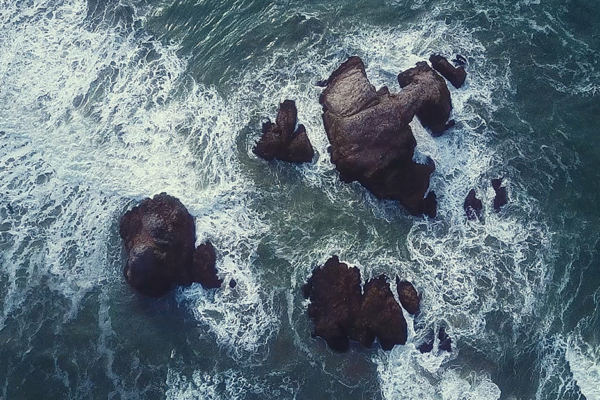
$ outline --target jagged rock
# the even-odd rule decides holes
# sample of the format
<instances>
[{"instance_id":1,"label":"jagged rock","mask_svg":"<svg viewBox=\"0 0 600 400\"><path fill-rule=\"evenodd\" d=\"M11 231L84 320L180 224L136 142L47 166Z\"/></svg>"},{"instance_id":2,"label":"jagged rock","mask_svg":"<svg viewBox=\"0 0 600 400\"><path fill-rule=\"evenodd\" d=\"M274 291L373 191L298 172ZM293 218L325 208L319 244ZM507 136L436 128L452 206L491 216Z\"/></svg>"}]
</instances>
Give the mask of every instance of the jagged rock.
<instances>
[{"instance_id":1,"label":"jagged rock","mask_svg":"<svg viewBox=\"0 0 600 400\"><path fill-rule=\"evenodd\" d=\"M303 289L306 298L310 298L311 302L308 308L308 314L314 324L313 335L322 337L331 349L341 352L347 351L349 347L349 336L358 341L358 336L355 331L355 322L360 314L362 304L361 281L359 269L355 267L349 268L345 263L340 263L338 257L334 256L327 261L323 267L315 269Z\"/></svg>"},{"instance_id":2,"label":"jagged rock","mask_svg":"<svg viewBox=\"0 0 600 400\"><path fill-rule=\"evenodd\" d=\"M350 340L359 342L366 347L370 347L376 337L384 350L388 350L397 344L405 344L407 335L407 327L399 305L394 298L385 276L374 278L364 286L364 296L361 291L361 283L360 272L356 267L350 268L334 256L327 261L323 267L315 269L303 288L304 296L312 300L307 311L314 324L313 336L321 336L333 350L343 352L349 348Z\"/></svg>"},{"instance_id":3,"label":"jagged rock","mask_svg":"<svg viewBox=\"0 0 600 400\"><path fill-rule=\"evenodd\" d=\"M407 325L399 305L394 298L386 277L382 275L367 282L364 287L364 297L361 312L362 321L358 325L364 329L359 329L361 343L367 347L369 347L373 341L373 337L377 337L377 339L384 350L390 350L397 344L405 345L407 337Z\"/></svg>"},{"instance_id":4,"label":"jagged rock","mask_svg":"<svg viewBox=\"0 0 600 400\"><path fill-rule=\"evenodd\" d=\"M220 288L223 282L217 275L216 262L216 252L211 242L207 240L207 242L198 246L195 251L193 257L192 280L201 284L205 289Z\"/></svg>"},{"instance_id":5,"label":"jagged rock","mask_svg":"<svg viewBox=\"0 0 600 400\"><path fill-rule=\"evenodd\" d=\"M141 293L154 297L161 297L169 291L173 284L182 285L189 285L192 280L190 268L193 260L195 237L195 227L193 219L181 202L177 199L162 192L151 199L146 199L123 216L120 222L120 235L124 241L127 258L124 274L129 284Z\"/></svg>"},{"instance_id":6,"label":"jagged rock","mask_svg":"<svg viewBox=\"0 0 600 400\"><path fill-rule=\"evenodd\" d=\"M424 198L429 186L429 179L436 167L431 159L425 164L414 163L413 159L416 142L409 125L415 114L419 116L423 124L436 132L444 130L451 110L450 95L444 80L425 63L418 63L417 67L400 74L399 80L403 89L399 94L391 94L386 87L376 91L367 78L364 65L359 57L351 57L344 63L323 83L326 87L320 98L323 109L323 122L331 145L330 156L344 182L358 181L378 198L397 200L413 215L425 214L435 218L437 204L435 194L431 192Z\"/></svg>"},{"instance_id":7,"label":"jagged rock","mask_svg":"<svg viewBox=\"0 0 600 400\"><path fill-rule=\"evenodd\" d=\"M482 201L476 197L476 193L474 189L471 189L466 198L464 204L464 208L467 218L470 220L479 219L483 206Z\"/></svg>"},{"instance_id":8,"label":"jagged rock","mask_svg":"<svg viewBox=\"0 0 600 400\"><path fill-rule=\"evenodd\" d=\"M263 123L262 130L263 135L254 148L253 151L257 156L269 161L275 159L283 161L298 163L310 162L314 156L314 151L306 133L305 127L301 124L296 129L297 119L297 109L294 101L290 100L285 100L280 106L275 125L269 120Z\"/></svg>"},{"instance_id":9,"label":"jagged rock","mask_svg":"<svg viewBox=\"0 0 600 400\"><path fill-rule=\"evenodd\" d=\"M506 188L501 186L502 184L502 177L497 179L492 179L492 186L496 194L494 201L494 208L496 212L500 211L501 207L507 204L508 202L507 192Z\"/></svg>"},{"instance_id":10,"label":"jagged rock","mask_svg":"<svg viewBox=\"0 0 600 400\"><path fill-rule=\"evenodd\" d=\"M438 74L425 62L418 62L415 67L402 72L398 76L398 82L403 89L401 93L410 104L423 126L430 129L436 137L455 124L453 122L447 123L452 109L450 93L443 78Z\"/></svg>"},{"instance_id":11,"label":"jagged rock","mask_svg":"<svg viewBox=\"0 0 600 400\"><path fill-rule=\"evenodd\" d=\"M420 304L420 299L418 294L415 288L410 282L406 281L401 281L397 276L396 278L397 290L399 299L402 306L406 311L413 315L419 314Z\"/></svg>"},{"instance_id":12,"label":"jagged rock","mask_svg":"<svg viewBox=\"0 0 600 400\"><path fill-rule=\"evenodd\" d=\"M455 67L443 56L434 54L430 56L429 60L433 68L437 71L451 83L457 89L461 87L464 83L466 79L467 73L463 66Z\"/></svg>"}]
</instances>

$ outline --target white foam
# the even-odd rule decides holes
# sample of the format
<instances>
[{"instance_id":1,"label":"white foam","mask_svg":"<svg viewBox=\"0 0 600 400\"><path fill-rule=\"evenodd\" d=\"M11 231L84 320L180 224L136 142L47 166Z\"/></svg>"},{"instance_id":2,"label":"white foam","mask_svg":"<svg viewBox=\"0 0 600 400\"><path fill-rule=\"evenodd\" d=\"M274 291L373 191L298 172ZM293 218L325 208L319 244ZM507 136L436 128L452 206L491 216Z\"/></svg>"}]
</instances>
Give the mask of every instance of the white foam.
<instances>
[{"instance_id":1,"label":"white foam","mask_svg":"<svg viewBox=\"0 0 600 400\"><path fill-rule=\"evenodd\" d=\"M177 54L178 45L164 45L142 31L131 31L102 20L93 28L87 19L87 2L82 0L41 1L12 5L0 15L0 23L4 28L0 34L0 74L3 78L3 89L0 93L0 130L5 130L15 148L3 147L3 161L23 155L20 167L10 171L19 182L3 179L8 201L15 207L29 206L25 221L10 222L17 238L3 257L11 262L9 298L4 307L3 318L24 305L27 291L18 285L18 273L31 263L27 277L29 287L37 285L44 276L57 275L59 279L51 280L52 288L71 300L75 311L86 292L110 279L124 285L119 267L112 269L106 244L114 233L110 231L128 199L146 197L165 191L179 198L196 218L199 240L211 239L218 251L220 272L227 282L233 277L239 283L234 292L227 288L213 296L197 287L184 290L180 298L190 302L195 316L214 331L219 343L232 346L232 355L253 351L278 328L267 298L261 295L261 285L252 266L258 239L267 227L248 208L254 187L241 175L235 141L238 130L245 122L214 88L204 87L185 76L187 65ZM27 232L23 227L36 224L46 209L53 210L58 206L58 216L42 232ZM44 186L34 184L40 168L54 179ZM32 255L28 250L30 236L42 239ZM144 22L143 12L132 7L135 22Z\"/></svg>"},{"instance_id":2,"label":"white foam","mask_svg":"<svg viewBox=\"0 0 600 400\"><path fill-rule=\"evenodd\" d=\"M566 360L567 360L574 379L581 392L587 400L600 400L600 351L596 348L592 347L583 340L580 335L571 335L568 340L565 355Z\"/></svg>"},{"instance_id":3,"label":"white foam","mask_svg":"<svg viewBox=\"0 0 600 400\"><path fill-rule=\"evenodd\" d=\"M399 399L416 400L420 399L469 400L500 399L500 390L491 380L488 374L472 372L467 375L456 370L443 368L440 361L447 353L437 356L428 353L422 354L412 345L397 346L388 353L382 351L372 359L377 363L382 393L385 399Z\"/></svg>"},{"instance_id":4,"label":"white foam","mask_svg":"<svg viewBox=\"0 0 600 400\"><path fill-rule=\"evenodd\" d=\"M248 378L239 371L230 369L219 373L212 373L196 371L192 374L191 378L173 370L169 370L166 383L169 388L166 393L166 399L171 400L211 400L224 399L231 400L244 399L251 395L255 395L262 399L275 399L288 398L283 395L293 396L297 389L297 384L283 377L280 383L274 387L268 383L266 379ZM278 377L281 373L274 372L269 374L269 378Z\"/></svg>"}]
</instances>

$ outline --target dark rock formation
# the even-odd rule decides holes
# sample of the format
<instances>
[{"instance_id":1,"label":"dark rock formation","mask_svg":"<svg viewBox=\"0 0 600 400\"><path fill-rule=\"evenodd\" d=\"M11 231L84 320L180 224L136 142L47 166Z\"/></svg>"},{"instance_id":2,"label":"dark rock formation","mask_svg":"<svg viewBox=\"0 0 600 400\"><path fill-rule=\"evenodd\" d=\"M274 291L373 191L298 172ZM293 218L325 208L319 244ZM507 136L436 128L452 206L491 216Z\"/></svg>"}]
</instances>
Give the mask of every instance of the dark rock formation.
<instances>
[{"instance_id":1,"label":"dark rock formation","mask_svg":"<svg viewBox=\"0 0 600 400\"><path fill-rule=\"evenodd\" d=\"M223 281L217 276L216 261L216 252L211 242L207 241L207 242L197 247L194 253L193 259L192 278L193 282L201 283L204 288L208 289L221 287Z\"/></svg>"},{"instance_id":2,"label":"dark rock formation","mask_svg":"<svg viewBox=\"0 0 600 400\"><path fill-rule=\"evenodd\" d=\"M397 290L399 299L402 306L406 311L413 315L419 314L420 304L420 299L416 290L410 282L406 281L401 281L397 276L396 278Z\"/></svg>"},{"instance_id":3,"label":"dark rock formation","mask_svg":"<svg viewBox=\"0 0 600 400\"><path fill-rule=\"evenodd\" d=\"M125 249L127 253L127 261L124 273L129 284L142 293L154 297L160 297L168 292L173 284L186 285L191 283L190 269L193 259L195 239L195 227L193 219L181 202L177 199L162 192L151 199L146 199L123 216L120 222L120 235L124 241Z\"/></svg>"},{"instance_id":4,"label":"dark rock formation","mask_svg":"<svg viewBox=\"0 0 600 400\"><path fill-rule=\"evenodd\" d=\"M467 218L470 220L479 219L483 206L481 200L476 198L476 193L474 189L471 189L466 198L464 204L464 208Z\"/></svg>"},{"instance_id":5,"label":"dark rock formation","mask_svg":"<svg viewBox=\"0 0 600 400\"><path fill-rule=\"evenodd\" d=\"M407 337L407 325L399 305L394 298L386 277L382 275L365 283L364 290L364 297L361 312L361 320L358 324L361 343L367 347L371 345L375 336L384 350L390 350L397 344L405 345Z\"/></svg>"},{"instance_id":6,"label":"dark rock formation","mask_svg":"<svg viewBox=\"0 0 600 400\"><path fill-rule=\"evenodd\" d=\"M492 186L496 194L494 201L494 208L496 212L500 211L501 207L507 204L508 202L507 192L506 188L501 186L502 184L502 178L492 179Z\"/></svg>"},{"instance_id":7,"label":"dark rock formation","mask_svg":"<svg viewBox=\"0 0 600 400\"><path fill-rule=\"evenodd\" d=\"M237 283L235 279L231 279L229 283L229 287L232 289L236 287L237 285Z\"/></svg>"},{"instance_id":8,"label":"dark rock formation","mask_svg":"<svg viewBox=\"0 0 600 400\"><path fill-rule=\"evenodd\" d=\"M429 186L429 177L436 167L430 159L427 164L414 163L413 158L416 141L408 124L416 114L424 125L436 132L445 129L451 108L450 95L444 80L425 63L419 63L417 67L400 74L399 80L403 89L399 94L391 94L386 87L376 91L367 78L364 65L359 57L351 57L344 63L323 83L326 87L320 98L323 109L323 122L331 145L330 156L344 182L358 181L380 199L398 200L412 215L426 214L432 217L436 215L436 204L435 194L431 192L424 198Z\"/></svg>"},{"instance_id":9,"label":"dark rock formation","mask_svg":"<svg viewBox=\"0 0 600 400\"><path fill-rule=\"evenodd\" d=\"M451 352L451 347L452 341L450 337L447 334L444 327L439 328L438 337L439 343L438 348L441 350Z\"/></svg>"},{"instance_id":10,"label":"dark rock formation","mask_svg":"<svg viewBox=\"0 0 600 400\"><path fill-rule=\"evenodd\" d=\"M253 151L257 156L269 161L275 159L283 161L299 163L310 162L314 156L314 151L306 133L305 127L301 124L296 129L297 119L297 109L294 101L290 100L285 100L280 106L275 125L269 120L263 123L262 130L263 135L254 148Z\"/></svg>"},{"instance_id":11,"label":"dark rock formation","mask_svg":"<svg viewBox=\"0 0 600 400\"><path fill-rule=\"evenodd\" d=\"M415 67L402 72L398 76L398 82L403 89L400 95L403 95L403 99L411 105L419 120L423 126L431 130L434 136L438 136L449 127L454 125L454 121L447 123L452 107L450 93L447 87L445 80L438 74L425 62L418 62Z\"/></svg>"},{"instance_id":12,"label":"dark rock formation","mask_svg":"<svg viewBox=\"0 0 600 400\"><path fill-rule=\"evenodd\" d=\"M359 269L355 267L349 268L345 263L340 263L338 257L334 256L328 260L322 268L316 268L303 289L305 297L310 298L311 302L308 308L308 314L314 323L313 335L322 337L333 350L343 352L349 349L349 336L354 340L358 340L358 336L355 330L355 322L359 316L362 304L361 281Z\"/></svg>"},{"instance_id":13,"label":"dark rock formation","mask_svg":"<svg viewBox=\"0 0 600 400\"><path fill-rule=\"evenodd\" d=\"M194 282L215 286L216 272L215 266L216 256L213 246L209 242L194 250L195 238L195 227L193 219L181 202L174 197L162 193L151 199L145 199L136 207L124 214L120 222L120 235L124 241L127 258L124 274L131 287L148 296L161 297L175 285L189 285Z\"/></svg>"},{"instance_id":14,"label":"dark rock formation","mask_svg":"<svg viewBox=\"0 0 600 400\"><path fill-rule=\"evenodd\" d=\"M394 298L385 275L373 279L364 286L364 297L361 291L361 283L360 272L356 267L350 268L334 256L327 261L323 267L315 269L303 288L304 296L312 301L308 309L308 316L313 320L314 326L313 336L319 336L325 339L330 348L336 351L344 352L349 348L350 340L359 342L366 347L370 347L376 337L384 350L388 350L397 344L405 344L407 336L407 326L399 305Z\"/></svg>"},{"instance_id":15,"label":"dark rock formation","mask_svg":"<svg viewBox=\"0 0 600 400\"><path fill-rule=\"evenodd\" d=\"M457 89L461 87L464 83L466 79L467 73L463 66L455 67L444 57L440 55L432 55L429 60L433 68L437 71L443 76Z\"/></svg>"}]
</instances>

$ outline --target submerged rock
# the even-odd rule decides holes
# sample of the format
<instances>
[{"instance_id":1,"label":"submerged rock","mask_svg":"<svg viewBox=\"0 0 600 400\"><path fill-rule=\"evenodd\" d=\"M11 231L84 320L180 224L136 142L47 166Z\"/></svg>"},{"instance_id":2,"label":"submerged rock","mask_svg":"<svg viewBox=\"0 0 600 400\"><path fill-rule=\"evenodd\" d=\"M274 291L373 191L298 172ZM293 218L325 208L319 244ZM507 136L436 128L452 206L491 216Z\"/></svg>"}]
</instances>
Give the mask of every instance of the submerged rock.
<instances>
[{"instance_id":1,"label":"submerged rock","mask_svg":"<svg viewBox=\"0 0 600 400\"><path fill-rule=\"evenodd\" d=\"M364 65L359 57L351 57L345 62L323 83L326 87L320 98L323 109L323 121L331 146L329 151L331 159L344 182L358 181L378 198L397 200L413 215L425 214L435 218L437 204L435 194L431 192L425 199L429 184L429 179L436 167L431 159L425 164L414 163L413 159L416 142L409 125L415 114L419 117L423 125L436 132L444 130L451 110L450 95L444 80L425 63L418 63L416 68L404 72L398 77L403 90L397 94L393 94L385 87L377 91L367 78Z\"/></svg>"},{"instance_id":2,"label":"submerged rock","mask_svg":"<svg viewBox=\"0 0 600 400\"><path fill-rule=\"evenodd\" d=\"M451 341L451 339L446 332L444 327L441 327L438 332L438 337L439 343L438 348L443 351L446 351L451 352L452 339Z\"/></svg>"},{"instance_id":3,"label":"submerged rock","mask_svg":"<svg viewBox=\"0 0 600 400\"><path fill-rule=\"evenodd\" d=\"M402 281L396 276L397 291L400 302L403 308L408 312L413 315L419 314L420 304L420 299L418 294L412 283L406 281Z\"/></svg>"},{"instance_id":4,"label":"submerged rock","mask_svg":"<svg viewBox=\"0 0 600 400\"><path fill-rule=\"evenodd\" d=\"M262 130L263 135L257 143L253 150L257 156L269 161L275 159L283 161L298 163L310 162L314 156L314 151L306 133L305 127L301 124L296 128L297 120L297 109L294 101L290 100L285 100L280 106L275 125L269 120L263 123Z\"/></svg>"},{"instance_id":5,"label":"submerged rock","mask_svg":"<svg viewBox=\"0 0 600 400\"><path fill-rule=\"evenodd\" d=\"M467 77L467 73L465 69L462 65L458 67L454 67L446 58L440 55L431 55L429 60L433 68L437 71L451 83L457 89L461 87L464 83Z\"/></svg>"},{"instance_id":6,"label":"submerged rock","mask_svg":"<svg viewBox=\"0 0 600 400\"><path fill-rule=\"evenodd\" d=\"M195 236L195 227L193 219L181 202L174 197L162 193L151 199L146 199L123 216L120 222L120 235L124 241L127 258L124 274L129 284L141 293L153 297L161 297L169 291L173 284L184 285L190 284L192 280L190 273L194 252Z\"/></svg>"},{"instance_id":7,"label":"submerged rock","mask_svg":"<svg viewBox=\"0 0 600 400\"><path fill-rule=\"evenodd\" d=\"M470 220L479 219L483 206L482 201L476 198L476 193L474 189L471 189L466 198L464 204L464 208L467 218Z\"/></svg>"},{"instance_id":8,"label":"submerged rock","mask_svg":"<svg viewBox=\"0 0 600 400\"><path fill-rule=\"evenodd\" d=\"M405 344L407 336L407 326L399 305L394 298L385 276L374 278L364 286L364 296L361 291L360 271L355 267L350 268L334 256L327 261L323 267L315 269L303 289L305 297L311 300L308 310L308 314L314 324L313 336L319 336L323 338L331 349L341 352L348 350L351 341L357 341L366 347L370 347L376 337L383 349L388 350L397 344Z\"/></svg>"},{"instance_id":9,"label":"submerged rock","mask_svg":"<svg viewBox=\"0 0 600 400\"><path fill-rule=\"evenodd\" d=\"M501 207L507 204L508 202L507 192L506 188L501 186L502 184L502 177L497 179L492 179L492 186L496 194L494 201L494 208L496 212L500 211Z\"/></svg>"},{"instance_id":10,"label":"submerged rock","mask_svg":"<svg viewBox=\"0 0 600 400\"><path fill-rule=\"evenodd\" d=\"M208 287L215 287L217 281L215 265L216 255L211 243L200 245L195 251L195 227L193 219L185 207L177 198L162 193L152 198L143 200L140 204L124 214L120 222L120 235L124 242L127 258L124 274L129 285L141 293L153 297L161 297L171 290L174 285L189 285L193 282L199 282Z\"/></svg>"}]
</instances>

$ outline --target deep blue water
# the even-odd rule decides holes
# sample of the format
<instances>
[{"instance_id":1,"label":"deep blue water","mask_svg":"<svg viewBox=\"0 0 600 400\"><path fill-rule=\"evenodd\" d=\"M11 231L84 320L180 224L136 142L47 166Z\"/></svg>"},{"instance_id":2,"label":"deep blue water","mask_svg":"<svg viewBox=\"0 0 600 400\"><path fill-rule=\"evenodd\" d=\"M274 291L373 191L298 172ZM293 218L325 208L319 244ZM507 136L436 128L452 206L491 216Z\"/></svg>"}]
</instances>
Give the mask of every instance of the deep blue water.
<instances>
[{"instance_id":1,"label":"deep blue water","mask_svg":"<svg viewBox=\"0 0 600 400\"><path fill-rule=\"evenodd\" d=\"M272 1L0 0L0 399L90 399L600 399L600 154L600 5L591 1L476 0ZM435 53L467 56L469 77L464 88L451 90L457 126L434 139L415 120L412 124L420 156L431 156L437 164L431 183L439 199L438 217L432 220L409 216L395 203L379 201L357 184L342 184L326 153L328 144L321 119L317 81L325 78L351 54L362 57L372 83L397 90L396 74ZM381 273L410 279L423 294L422 317L410 331L408 343L389 352L355 346L346 354L331 353L320 339L313 339L300 288L314 266L334 255L360 268L364 280ZM120 216L143 198L165 191L181 199L195 218L199 243L209 237L219 253L218 267L224 280L235 279L238 287L207 291L198 286L180 289L163 300L148 300L130 291L122 277L124 256L117 230ZM275 116L279 101L293 99L318 155L313 163L301 166L265 162L252 155L262 118ZM416 348L425 331L445 324L455 347L452 353L421 354ZM485 202L483 222L466 221L461 203L473 187ZM510 201L500 214L493 212L491 179L504 176Z\"/></svg>"}]
</instances>

